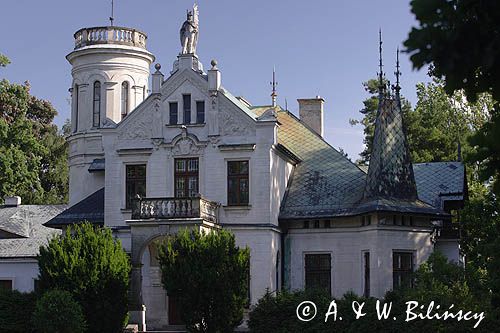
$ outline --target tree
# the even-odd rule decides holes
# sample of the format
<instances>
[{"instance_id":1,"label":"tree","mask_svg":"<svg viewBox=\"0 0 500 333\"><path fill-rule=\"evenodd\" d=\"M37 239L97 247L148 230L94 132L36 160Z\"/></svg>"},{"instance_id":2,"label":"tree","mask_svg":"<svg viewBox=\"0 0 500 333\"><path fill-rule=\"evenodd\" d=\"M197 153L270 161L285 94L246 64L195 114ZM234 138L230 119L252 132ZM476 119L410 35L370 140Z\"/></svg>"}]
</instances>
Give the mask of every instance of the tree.
<instances>
[{"instance_id":1,"label":"tree","mask_svg":"<svg viewBox=\"0 0 500 333\"><path fill-rule=\"evenodd\" d=\"M0 197L7 195L20 195L26 204L52 204L67 202L68 189L67 145L63 135L53 123L54 118L57 113L49 102L38 99L30 94L30 86L28 82L23 85L9 83L7 80L1 80L0 85Z\"/></svg>"},{"instance_id":2,"label":"tree","mask_svg":"<svg viewBox=\"0 0 500 333\"><path fill-rule=\"evenodd\" d=\"M444 88L450 95L455 91L463 89L468 99L473 102L477 99L479 94L485 92L490 93L495 101L500 102L500 2L496 1L468 0L455 0L451 1L437 0L412 0L411 4L412 10L421 26L412 28L407 39L404 43L415 68L420 68L427 64L431 65L432 75L444 79ZM483 180L493 180L495 194L500 195L500 126L500 106L497 102L491 112L491 119L471 139L471 143L478 151L470 156L473 161L479 162L485 166L481 175Z\"/></svg>"},{"instance_id":3,"label":"tree","mask_svg":"<svg viewBox=\"0 0 500 333\"><path fill-rule=\"evenodd\" d=\"M37 301L32 321L35 329L41 333L84 333L86 325L83 315L81 307L77 302L75 302L69 292L54 289L47 292Z\"/></svg>"},{"instance_id":4,"label":"tree","mask_svg":"<svg viewBox=\"0 0 500 333\"><path fill-rule=\"evenodd\" d=\"M48 245L41 247L38 259L40 288L42 292L54 289L67 290L81 306L90 332L121 332L127 318L127 301L130 266L128 258L119 241L114 239L109 229L94 228L90 223L84 223L67 229L65 234L51 239Z\"/></svg>"},{"instance_id":5,"label":"tree","mask_svg":"<svg viewBox=\"0 0 500 333\"><path fill-rule=\"evenodd\" d=\"M10 62L10 61L5 55L1 54L0 55L0 67L4 67L8 65Z\"/></svg>"},{"instance_id":6,"label":"tree","mask_svg":"<svg viewBox=\"0 0 500 333\"><path fill-rule=\"evenodd\" d=\"M1 332L6 333L22 333L31 332L31 317L35 307L36 301L36 297L35 293L22 293L16 290L8 290L0 289L0 324Z\"/></svg>"},{"instance_id":7,"label":"tree","mask_svg":"<svg viewBox=\"0 0 500 333\"><path fill-rule=\"evenodd\" d=\"M181 311L181 316L188 330L192 332L232 332L242 319L244 307L248 301L249 250L236 247L234 235L224 230L207 233L194 230L182 230L175 236L168 238L159 250L159 260L162 273L162 282L170 297L174 297L178 300Z\"/></svg>"}]
</instances>

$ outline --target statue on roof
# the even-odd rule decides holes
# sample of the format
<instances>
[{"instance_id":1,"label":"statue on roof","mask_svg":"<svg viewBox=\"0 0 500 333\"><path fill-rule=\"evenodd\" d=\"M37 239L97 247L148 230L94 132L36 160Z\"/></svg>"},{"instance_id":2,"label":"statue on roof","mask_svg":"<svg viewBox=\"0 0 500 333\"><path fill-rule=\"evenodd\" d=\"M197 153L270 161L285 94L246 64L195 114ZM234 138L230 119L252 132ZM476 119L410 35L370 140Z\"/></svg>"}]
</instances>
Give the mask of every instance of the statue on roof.
<instances>
[{"instance_id":1,"label":"statue on roof","mask_svg":"<svg viewBox=\"0 0 500 333\"><path fill-rule=\"evenodd\" d=\"M183 24L180 30L180 38L182 49L181 54L196 54L196 49L199 31L198 16L198 7L196 3L192 10L187 12L187 19Z\"/></svg>"}]
</instances>

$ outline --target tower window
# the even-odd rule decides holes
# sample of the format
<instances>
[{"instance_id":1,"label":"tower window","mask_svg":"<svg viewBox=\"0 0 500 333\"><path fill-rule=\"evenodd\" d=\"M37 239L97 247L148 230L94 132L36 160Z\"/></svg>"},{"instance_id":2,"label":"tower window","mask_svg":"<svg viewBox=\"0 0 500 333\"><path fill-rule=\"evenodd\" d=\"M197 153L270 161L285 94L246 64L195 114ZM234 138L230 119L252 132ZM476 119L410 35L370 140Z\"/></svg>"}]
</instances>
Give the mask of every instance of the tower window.
<instances>
[{"instance_id":1,"label":"tower window","mask_svg":"<svg viewBox=\"0 0 500 333\"><path fill-rule=\"evenodd\" d=\"M128 114L129 94L129 86L128 82L124 81L122 84L121 95L121 111L122 119Z\"/></svg>"},{"instance_id":2,"label":"tower window","mask_svg":"<svg viewBox=\"0 0 500 333\"><path fill-rule=\"evenodd\" d=\"M393 288L402 287L400 286L412 287L413 260L413 252L393 252Z\"/></svg>"},{"instance_id":3,"label":"tower window","mask_svg":"<svg viewBox=\"0 0 500 333\"><path fill-rule=\"evenodd\" d=\"M178 103L176 102L170 102L169 105L169 113L170 111L169 118L169 124L172 125L176 125L178 122Z\"/></svg>"},{"instance_id":4,"label":"tower window","mask_svg":"<svg viewBox=\"0 0 500 333\"><path fill-rule=\"evenodd\" d=\"M203 101L197 101L196 103L196 107L197 115L196 122L197 124L201 124L205 123L205 102Z\"/></svg>"},{"instance_id":5,"label":"tower window","mask_svg":"<svg viewBox=\"0 0 500 333\"><path fill-rule=\"evenodd\" d=\"M364 252L363 254L363 258L364 264L363 262L364 268L364 285L363 296L366 297L370 297L370 252Z\"/></svg>"},{"instance_id":6,"label":"tower window","mask_svg":"<svg viewBox=\"0 0 500 333\"><path fill-rule=\"evenodd\" d=\"M93 98L93 127L94 127L98 128L100 124L100 118L101 98L101 83L97 80L95 83L94 81Z\"/></svg>"},{"instance_id":7,"label":"tower window","mask_svg":"<svg viewBox=\"0 0 500 333\"><path fill-rule=\"evenodd\" d=\"M191 95L187 94L188 95L183 95L183 110L184 120L184 124L190 124L191 122Z\"/></svg>"},{"instance_id":8,"label":"tower window","mask_svg":"<svg viewBox=\"0 0 500 333\"><path fill-rule=\"evenodd\" d=\"M326 291L331 295L331 258L330 254L305 254L305 285L306 289L322 289Z\"/></svg>"},{"instance_id":9,"label":"tower window","mask_svg":"<svg viewBox=\"0 0 500 333\"><path fill-rule=\"evenodd\" d=\"M78 130L78 126L79 108L79 86L75 84L73 93L74 95L75 110L74 123L74 128L73 132L77 132Z\"/></svg>"}]
</instances>

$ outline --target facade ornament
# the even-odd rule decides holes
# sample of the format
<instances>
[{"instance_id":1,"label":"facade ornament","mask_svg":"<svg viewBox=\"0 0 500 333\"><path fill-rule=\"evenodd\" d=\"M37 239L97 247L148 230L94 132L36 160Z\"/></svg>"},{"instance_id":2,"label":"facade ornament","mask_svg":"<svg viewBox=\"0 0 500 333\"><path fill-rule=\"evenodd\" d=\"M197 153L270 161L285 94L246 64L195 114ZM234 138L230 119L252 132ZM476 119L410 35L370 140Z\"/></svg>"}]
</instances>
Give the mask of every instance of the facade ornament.
<instances>
[{"instance_id":1,"label":"facade ornament","mask_svg":"<svg viewBox=\"0 0 500 333\"><path fill-rule=\"evenodd\" d=\"M183 137L178 141L177 142L175 146L173 147L172 152L173 155L188 155L192 154L197 155L199 154L201 149L194 143L192 139L187 137Z\"/></svg>"},{"instance_id":2,"label":"facade ornament","mask_svg":"<svg viewBox=\"0 0 500 333\"><path fill-rule=\"evenodd\" d=\"M183 24L180 30L180 40L182 48L181 50L181 54L195 54L198 38L199 31L198 8L197 4L195 4L192 10L187 12L187 19Z\"/></svg>"},{"instance_id":3,"label":"facade ornament","mask_svg":"<svg viewBox=\"0 0 500 333\"><path fill-rule=\"evenodd\" d=\"M163 144L164 140L163 138L152 138L151 140L155 150L158 150L162 144Z\"/></svg>"}]
</instances>

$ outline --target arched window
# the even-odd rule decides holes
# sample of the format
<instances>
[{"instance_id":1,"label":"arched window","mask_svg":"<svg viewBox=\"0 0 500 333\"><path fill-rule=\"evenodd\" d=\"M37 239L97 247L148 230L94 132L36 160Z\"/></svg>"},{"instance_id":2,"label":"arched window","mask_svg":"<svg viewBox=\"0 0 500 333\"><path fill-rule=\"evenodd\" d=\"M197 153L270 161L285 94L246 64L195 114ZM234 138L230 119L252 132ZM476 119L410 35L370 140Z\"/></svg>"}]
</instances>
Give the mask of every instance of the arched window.
<instances>
[{"instance_id":1,"label":"arched window","mask_svg":"<svg viewBox=\"0 0 500 333\"><path fill-rule=\"evenodd\" d=\"M121 93L121 111L122 119L127 115L129 110L128 111L129 91L129 86L128 82L124 81L122 84Z\"/></svg>"},{"instance_id":2,"label":"arched window","mask_svg":"<svg viewBox=\"0 0 500 333\"><path fill-rule=\"evenodd\" d=\"M101 83L97 80L95 83L94 81L93 98L93 127L99 127L100 123L100 119L101 99Z\"/></svg>"},{"instance_id":3,"label":"arched window","mask_svg":"<svg viewBox=\"0 0 500 333\"><path fill-rule=\"evenodd\" d=\"M73 98L75 111L74 122L73 132L77 132L78 130L78 126L79 108L79 87L76 83L73 90L74 97Z\"/></svg>"}]
</instances>

